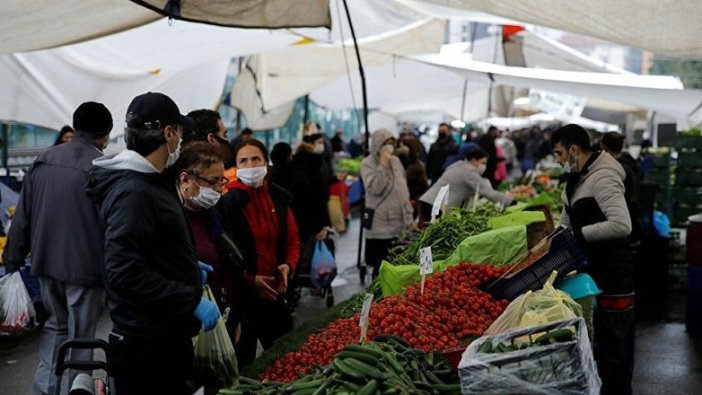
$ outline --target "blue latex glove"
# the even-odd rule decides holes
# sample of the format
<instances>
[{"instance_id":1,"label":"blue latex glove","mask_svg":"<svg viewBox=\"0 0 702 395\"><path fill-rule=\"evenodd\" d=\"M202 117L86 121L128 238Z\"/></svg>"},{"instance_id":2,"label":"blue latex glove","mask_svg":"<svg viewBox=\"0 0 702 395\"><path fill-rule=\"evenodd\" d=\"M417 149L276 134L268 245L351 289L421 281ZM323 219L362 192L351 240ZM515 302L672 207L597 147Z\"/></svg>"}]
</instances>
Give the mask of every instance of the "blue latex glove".
<instances>
[{"instance_id":1,"label":"blue latex glove","mask_svg":"<svg viewBox=\"0 0 702 395\"><path fill-rule=\"evenodd\" d=\"M207 275L207 273L213 273L214 270L212 266L207 264L200 261L198 261L198 265L202 275L202 280L203 284L206 283Z\"/></svg>"},{"instance_id":2,"label":"blue latex glove","mask_svg":"<svg viewBox=\"0 0 702 395\"><path fill-rule=\"evenodd\" d=\"M213 329L216 325L220 316L217 306L212 302L204 298L203 297L194 312L195 317L202 322L205 331L209 331Z\"/></svg>"}]
</instances>

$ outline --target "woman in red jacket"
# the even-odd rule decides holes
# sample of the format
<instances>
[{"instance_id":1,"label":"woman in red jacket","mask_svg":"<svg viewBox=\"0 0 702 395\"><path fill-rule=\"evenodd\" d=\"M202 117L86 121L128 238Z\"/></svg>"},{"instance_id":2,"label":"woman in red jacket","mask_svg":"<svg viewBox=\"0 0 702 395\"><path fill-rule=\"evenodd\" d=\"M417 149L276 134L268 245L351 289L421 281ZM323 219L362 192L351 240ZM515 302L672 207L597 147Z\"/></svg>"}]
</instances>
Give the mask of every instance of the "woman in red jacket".
<instances>
[{"instance_id":1,"label":"woman in red jacket","mask_svg":"<svg viewBox=\"0 0 702 395\"><path fill-rule=\"evenodd\" d=\"M244 366L255 360L257 339L265 349L269 348L277 338L290 331L293 327L291 312L284 297L288 284L299 258L299 242L296 222L290 209L291 195L281 187L267 181L269 157L265 145L258 140L252 139L238 145L233 152L238 180L224 197L225 220L236 244L240 247L244 259L243 276L248 292L244 310L244 320L237 354L240 366Z\"/></svg>"}]
</instances>

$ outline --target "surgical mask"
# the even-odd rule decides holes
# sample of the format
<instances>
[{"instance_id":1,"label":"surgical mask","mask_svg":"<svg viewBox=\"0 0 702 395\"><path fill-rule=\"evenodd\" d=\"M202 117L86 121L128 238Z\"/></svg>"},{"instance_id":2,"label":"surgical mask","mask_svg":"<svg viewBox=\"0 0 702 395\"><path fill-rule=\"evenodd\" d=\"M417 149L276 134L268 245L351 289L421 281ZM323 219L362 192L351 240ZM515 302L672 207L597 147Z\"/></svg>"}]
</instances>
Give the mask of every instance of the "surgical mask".
<instances>
[{"instance_id":1,"label":"surgical mask","mask_svg":"<svg viewBox=\"0 0 702 395\"><path fill-rule=\"evenodd\" d=\"M485 173L487 166L486 164L479 164L477 167L479 174L482 175Z\"/></svg>"},{"instance_id":2,"label":"surgical mask","mask_svg":"<svg viewBox=\"0 0 702 395\"><path fill-rule=\"evenodd\" d=\"M321 144L315 144L313 151L314 154L316 154L320 155L324 153L325 149L325 147L323 143Z\"/></svg>"},{"instance_id":3,"label":"surgical mask","mask_svg":"<svg viewBox=\"0 0 702 395\"><path fill-rule=\"evenodd\" d=\"M182 138L179 137L179 140L177 145L174 151L172 152L171 153L167 143L167 148L169 152L169 153L165 167L169 167L173 165L178 159L180 154L182 141Z\"/></svg>"},{"instance_id":4,"label":"surgical mask","mask_svg":"<svg viewBox=\"0 0 702 395\"><path fill-rule=\"evenodd\" d=\"M246 168L237 169L237 176L241 181L241 182L250 187L255 188L261 186L265 177L267 173L267 166L260 166L262 167Z\"/></svg>"},{"instance_id":5,"label":"surgical mask","mask_svg":"<svg viewBox=\"0 0 702 395\"><path fill-rule=\"evenodd\" d=\"M212 188L199 186L200 191L198 196L190 197L191 202L199 207L204 209L208 209L216 205L221 196L221 194L213 189Z\"/></svg>"},{"instance_id":6,"label":"surgical mask","mask_svg":"<svg viewBox=\"0 0 702 395\"><path fill-rule=\"evenodd\" d=\"M395 149L394 145L390 144L385 144L387 145L383 145L380 150L380 153L382 153L386 152L392 154L394 153Z\"/></svg>"},{"instance_id":7,"label":"surgical mask","mask_svg":"<svg viewBox=\"0 0 702 395\"><path fill-rule=\"evenodd\" d=\"M572 156L572 155L569 150L568 152L568 156L562 168L563 173L570 173L578 170L575 169L575 162L574 160L572 165L570 160Z\"/></svg>"}]
</instances>

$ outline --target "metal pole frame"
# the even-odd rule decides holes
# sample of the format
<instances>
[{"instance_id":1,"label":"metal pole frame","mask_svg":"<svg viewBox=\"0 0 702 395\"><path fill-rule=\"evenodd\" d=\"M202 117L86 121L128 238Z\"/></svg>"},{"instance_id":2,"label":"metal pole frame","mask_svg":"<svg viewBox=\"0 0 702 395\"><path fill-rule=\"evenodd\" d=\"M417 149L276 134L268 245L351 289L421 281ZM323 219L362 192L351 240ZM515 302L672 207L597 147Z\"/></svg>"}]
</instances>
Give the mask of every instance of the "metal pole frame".
<instances>
[{"instance_id":1,"label":"metal pole frame","mask_svg":"<svg viewBox=\"0 0 702 395\"><path fill-rule=\"evenodd\" d=\"M370 135L368 121L368 107L367 98L366 79L355 32L348 6L347 1L346 0L342 0L353 40L355 52L359 68L359 72L361 80L363 107L363 115L365 130L365 134L364 151L366 157L369 153L369 143ZM365 283L366 268L361 261L361 255L363 247L363 226L359 226L359 238L357 260L357 265L361 281L361 285ZM365 202L362 206L365 207Z\"/></svg>"}]
</instances>

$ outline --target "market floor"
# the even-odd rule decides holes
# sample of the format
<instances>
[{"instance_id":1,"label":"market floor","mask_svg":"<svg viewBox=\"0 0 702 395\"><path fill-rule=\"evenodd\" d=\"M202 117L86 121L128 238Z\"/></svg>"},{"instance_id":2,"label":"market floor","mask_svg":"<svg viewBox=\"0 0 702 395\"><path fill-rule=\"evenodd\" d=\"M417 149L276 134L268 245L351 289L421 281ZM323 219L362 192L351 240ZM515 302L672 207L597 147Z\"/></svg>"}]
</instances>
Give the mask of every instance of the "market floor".
<instances>
[{"instance_id":1,"label":"market floor","mask_svg":"<svg viewBox=\"0 0 702 395\"><path fill-rule=\"evenodd\" d=\"M686 334L684 324L677 322L645 322L637 325L636 354L634 378L634 393L645 395L663 394L680 395L698 393L702 385L702 339L692 339ZM15 395L31 394L32 377L36 366L39 335L31 335L15 341L0 340L0 394ZM335 303L341 302L361 289L358 273L355 266L358 237L358 221L352 221L349 231L337 239L337 259L340 275L334 285ZM305 290L295 317L296 326L326 310L325 300ZM676 314L684 304L684 297L676 297L672 299L669 317L675 320L680 320L680 314ZM105 315L101 320L98 332L103 338L107 333L110 326L109 318Z\"/></svg>"}]
</instances>

